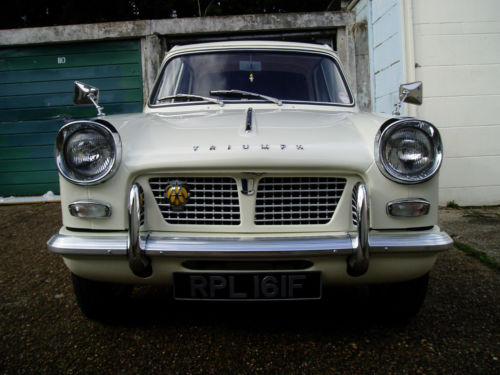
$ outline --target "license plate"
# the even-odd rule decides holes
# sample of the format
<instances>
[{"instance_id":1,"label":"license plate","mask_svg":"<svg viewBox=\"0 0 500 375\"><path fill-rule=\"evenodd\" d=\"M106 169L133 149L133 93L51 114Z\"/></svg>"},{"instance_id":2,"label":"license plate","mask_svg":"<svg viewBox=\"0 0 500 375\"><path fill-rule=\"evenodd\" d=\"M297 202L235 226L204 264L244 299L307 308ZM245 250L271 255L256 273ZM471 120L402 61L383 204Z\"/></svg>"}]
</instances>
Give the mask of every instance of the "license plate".
<instances>
[{"instance_id":1,"label":"license plate","mask_svg":"<svg viewBox=\"0 0 500 375\"><path fill-rule=\"evenodd\" d=\"M289 273L285 272L265 273L174 273L174 298L180 300L212 300L216 301L261 300L298 300L321 299L321 272L315 272Z\"/></svg>"}]
</instances>

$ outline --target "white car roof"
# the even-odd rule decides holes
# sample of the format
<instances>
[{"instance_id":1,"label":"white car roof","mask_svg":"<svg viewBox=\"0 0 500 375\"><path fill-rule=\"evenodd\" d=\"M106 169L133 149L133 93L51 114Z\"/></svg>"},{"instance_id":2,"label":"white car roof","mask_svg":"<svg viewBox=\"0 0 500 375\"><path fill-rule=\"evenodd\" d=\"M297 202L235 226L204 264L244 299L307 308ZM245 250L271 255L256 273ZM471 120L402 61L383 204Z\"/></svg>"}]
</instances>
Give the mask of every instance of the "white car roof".
<instances>
[{"instance_id":1,"label":"white car roof","mask_svg":"<svg viewBox=\"0 0 500 375\"><path fill-rule=\"evenodd\" d=\"M334 54L334 53L331 47L327 45L321 45L317 44L279 41L262 41L257 40L253 41L232 41L216 42L192 44L186 45L174 46L166 55L172 54L185 53L200 51L205 51L227 49L264 49L268 48L273 49L302 50L303 51L320 52Z\"/></svg>"}]
</instances>

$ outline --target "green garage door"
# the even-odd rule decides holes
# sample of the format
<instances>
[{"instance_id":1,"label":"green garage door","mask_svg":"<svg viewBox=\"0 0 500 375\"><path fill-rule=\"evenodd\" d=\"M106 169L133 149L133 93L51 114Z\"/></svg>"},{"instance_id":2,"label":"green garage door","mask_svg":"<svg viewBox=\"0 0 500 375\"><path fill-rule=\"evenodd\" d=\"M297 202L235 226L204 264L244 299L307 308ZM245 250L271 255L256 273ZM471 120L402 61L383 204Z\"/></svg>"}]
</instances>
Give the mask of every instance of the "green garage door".
<instances>
[{"instance_id":1,"label":"green garage door","mask_svg":"<svg viewBox=\"0 0 500 375\"><path fill-rule=\"evenodd\" d=\"M140 40L50 45L0 49L0 196L18 196L41 195L49 191L59 194L58 178L54 158L54 142L58 129L70 118L94 117L96 113L94 106L76 106L72 105L73 91L73 83L76 79L100 88L100 101L106 114L112 114L142 111L143 97Z\"/></svg>"}]
</instances>

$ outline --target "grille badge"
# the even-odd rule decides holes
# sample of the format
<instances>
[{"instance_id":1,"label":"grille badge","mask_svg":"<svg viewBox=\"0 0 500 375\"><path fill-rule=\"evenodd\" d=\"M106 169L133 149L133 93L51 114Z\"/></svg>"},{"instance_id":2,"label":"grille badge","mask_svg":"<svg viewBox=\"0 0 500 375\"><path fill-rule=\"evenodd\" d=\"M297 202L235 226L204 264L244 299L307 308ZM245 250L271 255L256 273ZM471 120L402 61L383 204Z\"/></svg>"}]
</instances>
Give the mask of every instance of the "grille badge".
<instances>
[{"instance_id":1,"label":"grille badge","mask_svg":"<svg viewBox=\"0 0 500 375\"><path fill-rule=\"evenodd\" d=\"M183 182L178 180L170 181L165 191L165 196L169 204L172 211L184 211L186 203L189 199L190 195L189 191Z\"/></svg>"}]
</instances>

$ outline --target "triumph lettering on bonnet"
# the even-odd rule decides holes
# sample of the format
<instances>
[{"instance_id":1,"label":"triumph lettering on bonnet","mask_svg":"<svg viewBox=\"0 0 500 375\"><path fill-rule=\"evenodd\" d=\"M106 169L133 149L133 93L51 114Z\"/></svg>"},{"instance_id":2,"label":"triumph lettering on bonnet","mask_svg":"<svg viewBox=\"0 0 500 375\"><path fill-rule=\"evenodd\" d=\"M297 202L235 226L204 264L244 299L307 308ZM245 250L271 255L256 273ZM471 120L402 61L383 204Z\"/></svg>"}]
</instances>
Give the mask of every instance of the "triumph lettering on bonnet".
<instances>
[{"instance_id":1,"label":"triumph lettering on bonnet","mask_svg":"<svg viewBox=\"0 0 500 375\"><path fill-rule=\"evenodd\" d=\"M278 149L284 151L288 150L293 149L293 147L289 147L285 144L281 144L273 146L268 144L253 145L246 144L241 145L241 149L245 150L249 150L253 148L256 149L265 150ZM214 145L210 145L205 148L199 145L193 145L193 151L199 151L205 149L211 151L216 151L218 146ZM304 151L304 145L300 144L296 144L294 148L299 151ZM226 146L226 151L232 151L234 146L230 144Z\"/></svg>"}]
</instances>

